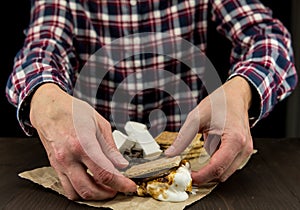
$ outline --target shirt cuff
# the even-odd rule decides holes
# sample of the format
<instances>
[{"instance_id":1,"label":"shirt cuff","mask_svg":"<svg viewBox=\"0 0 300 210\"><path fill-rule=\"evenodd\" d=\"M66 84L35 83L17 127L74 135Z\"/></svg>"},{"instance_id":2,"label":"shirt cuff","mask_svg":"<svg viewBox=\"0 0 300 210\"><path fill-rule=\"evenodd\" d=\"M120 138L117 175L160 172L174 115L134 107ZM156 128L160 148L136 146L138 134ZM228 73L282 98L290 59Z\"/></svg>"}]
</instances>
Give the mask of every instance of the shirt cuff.
<instances>
[{"instance_id":1,"label":"shirt cuff","mask_svg":"<svg viewBox=\"0 0 300 210\"><path fill-rule=\"evenodd\" d=\"M29 115L30 113L30 107L31 99L34 93L38 88L41 85L47 83L52 83L56 84L62 89L67 92L71 94L71 88L68 88L69 85L63 82L63 77L62 79L58 71L54 70L50 72L43 72L39 74L34 76L34 79L30 80L20 94L19 99L19 101L17 109L17 119L22 129L25 133L26 135L30 136L34 135L36 131L32 124L31 124Z\"/></svg>"},{"instance_id":2,"label":"shirt cuff","mask_svg":"<svg viewBox=\"0 0 300 210\"><path fill-rule=\"evenodd\" d=\"M273 108L275 103L272 99L271 94L272 91L271 88L264 84L270 84L273 79L270 74L271 73L266 73L266 70L262 71L258 71L257 66L253 66L252 64L246 65L238 66L229 77L228 80L236 76L240 76L246 79L250 86L252 93L252 100L251 106L248 112L249 114L249 118L250 126L253 127L263 118L266 117Z\"/></svg>"}]
</instances>

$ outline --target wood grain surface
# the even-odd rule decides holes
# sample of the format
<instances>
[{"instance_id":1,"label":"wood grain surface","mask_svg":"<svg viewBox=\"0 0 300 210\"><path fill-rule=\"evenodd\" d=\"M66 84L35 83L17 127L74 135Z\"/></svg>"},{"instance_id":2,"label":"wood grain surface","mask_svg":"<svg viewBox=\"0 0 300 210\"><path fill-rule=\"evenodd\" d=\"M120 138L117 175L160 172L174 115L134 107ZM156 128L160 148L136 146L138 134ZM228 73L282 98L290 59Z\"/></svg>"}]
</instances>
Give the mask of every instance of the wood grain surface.
<instances>
[{"instance_id":1,"label":"wood grain surface","mask_svg":"<svg viewBox=\"0 0 300 210\"><path fill-rule=\"evenodd\" d=\"M300 139L254 139L254 147L259 151L253 155L247 164L242 170L238 171L225 182L220 184L207 196L185 209L191 210L208 209L216 209L220 210L227 209L241 209L245 210L249 209L261 209L265 210L270 209L300 209ZM0 138L0 187L1 191L0 200L0 209L16 210L21 209L31 209L56 210L65 209L69 210L84 209L99 209L76 203L67 199L48 189L42 187L27 180L21 179L17 174L23 171L32 169L43 166L48 166L49 164L46 154L39 140L35 138Z\"/></svg>"}]
</instances>

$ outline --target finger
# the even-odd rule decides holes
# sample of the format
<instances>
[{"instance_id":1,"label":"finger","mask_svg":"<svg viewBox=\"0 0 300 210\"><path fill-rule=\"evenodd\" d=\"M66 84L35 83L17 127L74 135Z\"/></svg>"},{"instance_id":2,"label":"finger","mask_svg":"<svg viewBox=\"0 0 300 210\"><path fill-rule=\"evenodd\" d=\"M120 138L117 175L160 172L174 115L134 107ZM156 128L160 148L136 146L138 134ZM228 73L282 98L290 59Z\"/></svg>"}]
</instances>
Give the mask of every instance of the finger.
<instances>
[{"instance_id":1,"label":"finger","mask_svg":"<svg viewBox=\"0 0 300 210\"><path fill-rule=\"evenodd\" d=\"M235 171L236 171L243 161L245 157L241 154L239 154L230 166L220 177L220 178L217 179L222 182L226 181Z\"/></svg>"},{"instance_id":2,"label":"finger","mask_svg":"<svg viewBox=\"0 0 300 210\"><path fill-rule=\"evenodd\" d=\"M94 137L87 137L90 141L86 144L84 143L83 147L87 155L82 156L82 162L86 165L93 175L93 179L99 184L103 184L110 187L115 190L122 192L136 192L136 184L131 180L125 177L117 170L109 159L105 155L102 148ZM83 142L87 142L84 139Z\"/></svg>"},{"instance_id":3,"label":"finger","mask_svg":"<svg viewBox=\"0 0 300 210\"><path fill-rule=\"evenodd\" d=\"M106 140L102 139L98 140L95 135L95 131L86 129L86 132L82 132L77 134L77 137L83 151L81 156L81 161L85 164L87 160L90 160L96 164L101 168L102 168L111 173L118 173L117 169L115 167L112 163L107 157L105 153L109 153L108 152L103 150L107 148L102 149L101 143ZM113 147L109 147L110 149Z\"/></svg>"},{"instance_id":4,"label":"finger","mask_svg":"<svg viewBox=\"0 0 300 210\"><path fill-rule=\"evenodd\" d=\"M115 196L117 192L116 191L101 185L98 185L94 182L92 180L90 176L86 171L86 169L80 164L75 163L77 164L72 164L68 169L66 173L72 185L79 196L85 200L101 200L111 198Z\"/></svg>"},{"instance_id":5,"label":"finger","mask_svg":"<svg viewBox=\"0 0 300 210\"><path fill-rule=\"evenodd\" d=\"M100 167L99 166L99 165L89 160L86 160L86 164L93 175L93 179L94 179L96 183L100 184L105 185L117 191L122 192L136 192L137 187L135 183L131 180L122 175L121 173L117 172L112 173L112 172Z\"/></svg>"},{"instance_id":6,"label":"finger","mask_svg":"<svg viewBox=\"0 0 300 210\"><path fill-rule=\"evenodd\" d=\"M56 172L61 183L64 190L64 194L68 199L72 200L76 200L80 198L80 197L74 189L71 183L68 178L65 174L63 174L57 170L56 171Z\"/></svg>"},{"instance_id":7,"label":"finger","mask_svg":"<svg viewBox=\"0 0 300 210\"><path fill-rule=\"evenodd\" d=\"M110 124L100 115L97 112L96 115L97 124L101 131L97 131L96 137L97 136L98 141L101 146L103 152L109 160L113 163L115 167L119 168L123 168L127 167L129 163L122 155L117 148L115 142L113 138Z\"/></svg>"},{"instance_id":8,"label":"finger","mask_svg":"<svg viewBox=\"0 0 300 210\"><path fill-rule=\"evenodd\" d=\"M231 165L224 173L220 178L220 181L223 182L225 181L238 169L247 161L253 152L253 146L254 145L250 144L249 145L243 152L238 155ZM251 141L252 143L252 138Z\"/></svg>"},{"instance_id":9,"label":"finger","mask_svg":"<svg viewBox=\"0 0 300 210\"><path fill-rule=\"evenodd\" d=\"M186 147L190 144L197 134L199 130L200 120L199 114L198 113L198 109L196 108L190 113L189 114L186 120L180 130L176 138L170 147L165 151L165 155L168 156L174 156L179 154L184 151Z\"/></svg>"},{"instance_id":10,"label":"finger","mask_svg":"<svg viewBox=\"0 0 300 210\"><path fill-rule=\"evenodd\" d=\"M50 148L44 135L38 130L37 129L38 134L45 149L49 158L49 160L52 166L55 170L57 175L64 190L64 194L67 198L71 200L75 200L79 198L80 197L74 189L71 183L66 175L60 172L62 170L58 170L57 167L58 167L56 161L53 161L53 160L50 156L52 149L53 148Z\"/></svg>"},{"instance_id":11,"label":"finger","mask_svg":"<svg viewBox=\"0 0 300 210\"><path fill-rule=\"evenodd\" d=\"M110 198L114 196L117 193L111 189L104 186L97 185L91 178L87 173L84 167L80 164L74 162L70 159L63 163L64 167L60 164L58 165L56 161L53 162L51 157L50 161L56 170L65 192L65 194L69 199L74 200L80 198L80 197L86 200L93 200L95 199L100 200ZM88 149L86 144L82 143L85 141L80 141L82 148ZM78 154L81 153L82 155L82 151L78 150ZM58 151L53 153L59 153ZM89 141L92 142L94 141Z\"/></svg>"},{"instance_id":12,"label":"finger","mask_svg":"<svg viewBox=\"0 0 300 210\"><path fill-rule=\"evenodd\" d=\"M204 141L206 141L208 136L208 132L204 132L202 133Z\"/></svg>"},{"instance_id":13,"label":"finger","mask_svg":"<svg viewBox=\"0 0 300 210\"><path fill-rule=\"evenodd\" d=\"M198 185L200 185L204 183L206 183L212 180L219 179L231 165L239 153L239 147L235 144L230 143L226 141L221 143L220 147L214 154L211 158L208 164L198 171L192 173L192 178L194 183Z\"/></svg>"}]
</instances>

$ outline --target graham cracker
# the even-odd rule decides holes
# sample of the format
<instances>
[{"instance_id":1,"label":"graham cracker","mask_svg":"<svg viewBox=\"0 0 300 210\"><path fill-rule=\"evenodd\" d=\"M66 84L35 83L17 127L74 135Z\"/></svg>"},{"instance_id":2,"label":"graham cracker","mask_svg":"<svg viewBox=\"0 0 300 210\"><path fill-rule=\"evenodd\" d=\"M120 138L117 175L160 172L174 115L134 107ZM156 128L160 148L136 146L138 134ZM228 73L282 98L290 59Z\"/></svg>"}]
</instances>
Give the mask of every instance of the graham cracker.
<instances>
[{"instance_id":1,"label":"graham cracker","mask_svg":"<svg viewBox=\"0 0 300 210\"><path fill-rule=\"evenodd\" d=\"M199 157L202 152L205 152L203 151L204 147L204 141L201 140L202 134L200 133L198 133L194 138L189 146L181 153L181 157L185 159L191 159ZM163 132L155 138L155 139L160 146L163 151L164 151L173 143L176 138L178 134L178 132L175 132L165 131Z\"/></svg>"},{"instance_id":2,"label":"graham cracker","mask_svg":"<svg viewBox=\"0 0 300 210\"><path fill-rule=\"evenodd\" d=\"M179 166L181 160L181 156L177 156L170 158L166 157L162 157L158 159L143 163L142 164L134 165L128 169L123 173L123 175L129 178L142 178L154 175L170 169L174 167Z\"/></svg>"}]
</instances>

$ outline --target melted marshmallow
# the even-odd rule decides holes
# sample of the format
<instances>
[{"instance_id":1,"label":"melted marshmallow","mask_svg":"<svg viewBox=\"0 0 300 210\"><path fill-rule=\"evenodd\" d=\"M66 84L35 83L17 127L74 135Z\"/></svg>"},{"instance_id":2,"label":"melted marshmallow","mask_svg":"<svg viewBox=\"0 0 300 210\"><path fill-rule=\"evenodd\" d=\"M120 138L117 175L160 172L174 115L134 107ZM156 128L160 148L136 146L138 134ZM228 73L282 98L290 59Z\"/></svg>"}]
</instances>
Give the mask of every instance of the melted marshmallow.
<instances>
[{"instance_id":1,"label":"melted marshmallow","mask_svg":"<svg viewBox=\"0 0 300 210\"><path fill-rule=\"evenodd\" d=\"M147 185L147 190L148 194L149 194L156 199L162 201L177 202L181 202L186 200L189 196L187 192L191 192L192 188L192 181L191 174L190 165L187 161L186 163L182 165L175 171L168 176L169 182L167 183L163 183L155 181L152 182Z\"/></svg>"}]
</instances>

